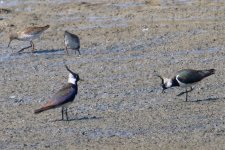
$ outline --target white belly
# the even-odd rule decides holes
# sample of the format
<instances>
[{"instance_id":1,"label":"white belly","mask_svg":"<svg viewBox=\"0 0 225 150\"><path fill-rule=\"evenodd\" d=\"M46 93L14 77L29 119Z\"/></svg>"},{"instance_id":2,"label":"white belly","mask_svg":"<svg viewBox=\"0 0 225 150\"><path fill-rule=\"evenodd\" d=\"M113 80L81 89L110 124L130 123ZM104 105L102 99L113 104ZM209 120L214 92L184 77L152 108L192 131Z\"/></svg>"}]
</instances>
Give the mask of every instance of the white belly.
<instances>
[{"instance_id":1,"label":"white belly","mask_svg":"<svg viewBox=\"0 0 225 150\"><path fill-rule=\"evenodd\" d=\"M66 37L65 40L65 45L72 49L77 49L79 46L80 45L79 41L77 41L71 38Z\"/></svg>"},{"instance_id":2,"label":"white belly","mask_svg":"<svg viewBox=\"0 0 225 150\"><path fill-rule=\"evenodd\" d=\"M23 34L19 36L18 39L22 41L31 41L37 38L39 38L40 34L34 34L36 35L28 34Z\"/></svg>"}]
</instances>

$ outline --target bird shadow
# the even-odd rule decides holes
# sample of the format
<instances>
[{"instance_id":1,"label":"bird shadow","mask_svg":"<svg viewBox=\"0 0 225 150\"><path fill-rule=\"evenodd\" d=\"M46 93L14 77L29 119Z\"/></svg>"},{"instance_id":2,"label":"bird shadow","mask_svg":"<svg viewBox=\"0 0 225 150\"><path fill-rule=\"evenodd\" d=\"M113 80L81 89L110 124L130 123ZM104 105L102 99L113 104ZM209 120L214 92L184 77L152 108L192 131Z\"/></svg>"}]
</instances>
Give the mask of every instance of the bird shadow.
<instances>
[{"instance_id":1,"label":"bird shadow","mask_svg":"<svg viewBox=\"0 0 225 150\"><path fill-rule=\"evenodd\" d=\"M201 99L193 100L183 101L181 102L190 103L195 103L206 102L213 101L211 102L216 101L220 99L225 99L225 97L221 98L216 98L210 97L212 98Z\"/></svg>"},{"instance_id":2,"label":"bird shadow","mask_svg":"<svg viewBox=\"0 0 225 150\"><path fill-rule=\"evenodd\" d=\"M221 98L216 97L218 98L209 97L211 98L204 99L200 99L192 101L190 102L198 102L211 101L215 101L220 99L224 99L225 97Z\"/></svg>"},{"instance_id":3,"label":"bird shadow","mask_svg":"<svg viewBox=\"0 0 225 150\"><path fill-rule=\"evenodd\" d=\"M69 122L72 121L76 121L89 120L96 120L104 118L102 117L98 117L94 116L88 117L90 116L83 116L85 117L77 118L72 118L67 120L57 119L50 122L54 122L63 121Z\"/></svg>"},{"instance_id":4,"label":"bird shadow","mask_svg":"<svg viewBox=\"0 0 225 150\"><path fill-rule=\"evenodd\" d=\"M64 49L51 49L51 50L40 50L40 51L35 51L33 52L34 54L43 54L43 53L46 54L46 53L56 53L56 52L61 52L64 51ZM31 53L32 53L32 52Z\"/></svg>"},{"instance_id":5,"label":"bird shadow","mask_svg":"<svg viewBox=\"0 0 225 150\"><path fill-rule=\"evenodd\" d=\"M16 55L29 54L44 54L53 53L62 52L65 50L63 49L52 49L50 50L39 50L32 52L15 52L11 54L12 56ZM60 55L66 55L64 53Z\"/></svg>"}]
</instances>

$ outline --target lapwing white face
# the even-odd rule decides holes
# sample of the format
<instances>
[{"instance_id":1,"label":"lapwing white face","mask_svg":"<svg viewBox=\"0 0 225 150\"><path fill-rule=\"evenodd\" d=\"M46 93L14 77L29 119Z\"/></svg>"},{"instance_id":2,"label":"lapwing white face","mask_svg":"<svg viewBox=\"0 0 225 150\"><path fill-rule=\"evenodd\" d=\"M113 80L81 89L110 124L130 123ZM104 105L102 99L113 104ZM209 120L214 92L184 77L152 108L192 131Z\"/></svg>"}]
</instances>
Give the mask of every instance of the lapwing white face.
<instances>
[{"instance_id":1,"label":"lapwing white face","mask_svg":"<svg viewBox=\"0 0 225 150\"><path fill-rule=\"evenodd\" d=\"M157 74L155 75L161 79L161 86L163 89L162 88L162 93L165 93L165 90L170 87L172 86L172 79L164 78L161 76Z\"/></svg>"},{"instance_id":2,"label":"lapwing white face","mask_svg":"<svg viewBox=\"0 0 225 150\"><path fill-rule=\"evenodd\" d=\"M69 73L68 83L76 84L77 79L75 78L77 77L73 77L75 76L71 73Z\"/></svg>"},{"instance_id":3,"label":"lapwing white face","mask_svg":"<svg viewBox=\"0 0 225 150\"><path fill-rule=\"evenodd\" d=\"M171 87L172 85L172 79L164 78L164 87L165 89Z\"/></svg>"}]
</instances>

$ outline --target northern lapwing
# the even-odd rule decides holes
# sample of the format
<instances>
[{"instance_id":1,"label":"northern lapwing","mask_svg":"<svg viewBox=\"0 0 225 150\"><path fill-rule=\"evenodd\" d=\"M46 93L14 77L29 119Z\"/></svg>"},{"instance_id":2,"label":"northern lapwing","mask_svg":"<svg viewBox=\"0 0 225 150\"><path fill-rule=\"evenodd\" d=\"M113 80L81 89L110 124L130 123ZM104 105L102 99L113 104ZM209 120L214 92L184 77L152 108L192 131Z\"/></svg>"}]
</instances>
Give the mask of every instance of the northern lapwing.
<instances>
[{"instance_id":1,"label":"northern lapwing","mask_svg":"<svg viewBox=\"0 0 225 150\"><path fill-rule=\"evenodd\" d=\"M195 84L205 78L213 74L215 74L215 69L204 70L200 70L184 69L185 70L178 71L174 77L170 79L161 77L160 75L155 75L158 76L161 80L161 85L163 89L162 92L163 94L167 88L178 86L185 87L186 91L176 95L179 96L186 93L186 102L188 98L188 92L191 92L193 90L192 85ZM188 91L187 87L190 87L190 90Z\"/></svg>"},{"instance_id":2,"label":"northern lapwing","mask_svg":"<svg viewBox=\"0 0 225 150\"><path fill-rule=\"evenodd\" d=\"M47 110L59 107L62 107L61 114L62 112L62 120L64 120L64 112L67 121L69 120L68 118L67 109L68 105L72 103L75 98L78 92L78 87L77 82L80 80L79 75L73 72L65 65L66 69L71 73L69 73L68 84L61 89L55 94L50 99L44 106L39 109L37 109L33 112L36 114L40 113Z\"/></svg>"},{"instance_id":3,"label":"northern lapwing","mask_svg":"<svg viewBox=\"0 0 225 150\"><path fill-rule=\"evenodd\" d=\"M31 47L32 47L32 51L33 53L35 49L34 47L33 40L39 38L42 33L50 27L49 25L45 25L47 26L39 27L29 27L19 32L11 34L9 38L10 40L8 44L8 48L10 45L10 44L13 40L26 41L30 41L30 43L31 45L27 47L22 48L22 49L17 52L18 53L22 52L22 51Z\"/></svg>"},{"instance_id":4,"label":"northern lapwing","mask_svg":"<svg viewBox=\"0 0 225 150\"><path fill-rule=\"evenodd\" d=\"M67 55L69 55L68 50L69 48L73 50L75 50L75 55L77 50L80 56L81 52L80 54L80 40L78 36L67 31L64 32L64 37L65 49L67 53Z\"/></svg>"}]
</instances>

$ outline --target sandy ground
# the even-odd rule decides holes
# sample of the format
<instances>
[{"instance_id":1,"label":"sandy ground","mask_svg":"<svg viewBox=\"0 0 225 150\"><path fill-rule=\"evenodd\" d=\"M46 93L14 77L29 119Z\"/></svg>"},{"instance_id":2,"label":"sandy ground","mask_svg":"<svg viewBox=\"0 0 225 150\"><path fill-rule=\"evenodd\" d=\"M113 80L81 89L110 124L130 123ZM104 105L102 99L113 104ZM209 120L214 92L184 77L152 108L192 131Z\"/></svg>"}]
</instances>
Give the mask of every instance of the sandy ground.
<instances>
[{"instance_id":1,"label":"sandy ground","mask_svg":"<svg viewBox=\"0 0 225 150\"><path fill-rule=\"evenodd\" d=\"M81 149L151 149L155 150L160 149L174 150L179 149L225 149L225 102L225 83L224 79L225 73L224 63L225 35L225 6L223 1L203 0L178 1L152 0L141 1L123 0L90 0L73 2L69 0L63 1L58 0L53 2L48 0L36 1L9 0L1 2L0 18L0 67L1 71L0 78L0 116L1 120L0 131L0 149ZM61 116L61 108L50 110L37 115L33 114L34 109L38 108L47 101L49 97L67 82L68 73L64 67L63 61L85 81L79 83L79 92L74 102L69 109L70 122L57 121ZM161 94L160 80L154 76L154 70L165 77L172 77L178 70L186 68L199 69L205 69L216 68L216 74L203 80L190 95L188 103L184 101L185 96L175 96L184 90L180 88L169 89L165 94ZM19 55L11 55L28 44L30 42L13 41L10 48L7 48L9 33L15 32L30 26L43 26L49 24L50 28L39 39L33 41L37 49L33 55L30 49ZM81 40L81 56L72 54L68 56L64 53L63 34L65 30L77 34Z\"/></svg>"}]
</instances>

